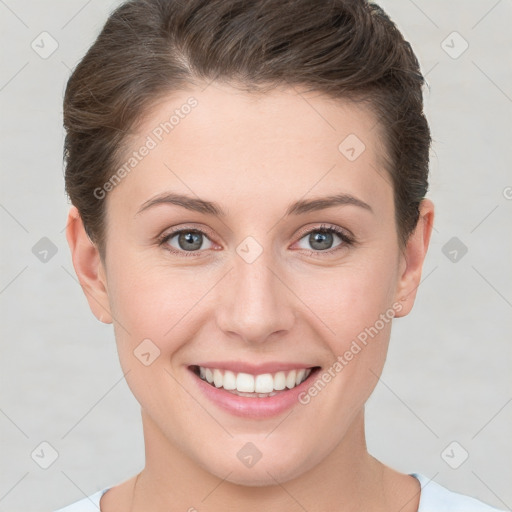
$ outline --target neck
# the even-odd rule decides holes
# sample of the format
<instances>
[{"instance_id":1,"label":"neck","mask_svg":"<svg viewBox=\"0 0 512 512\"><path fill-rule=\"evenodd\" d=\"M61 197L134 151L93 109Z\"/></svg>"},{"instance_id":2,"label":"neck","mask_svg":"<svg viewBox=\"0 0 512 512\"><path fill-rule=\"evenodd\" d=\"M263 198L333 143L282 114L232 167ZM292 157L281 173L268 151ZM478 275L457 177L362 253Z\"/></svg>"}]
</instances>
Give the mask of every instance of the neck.
<instances>
[{"instance_id":1,"label":"neck","mask_svg":"<svg viewBox=\"0 0 512 512\"><path fill-rule=\"evenodd\" d=\"M322 462L298 477L285 482L274 481L272 485L253 487L239 485L229 481L229 475L222 479L206 471L177 447L172 445L147 414L142 411L146 456L146 465L140 474L133 495L133 511L151 510L156 512L174 510L199 510L206 509L211 512L231 510L282 512L305 510L311 511L332 510L334 502L337 510L383 510L383 501L388 499L385 482L389 482L389 469L368 454L364 431L364 410L358 415L342 440ZM272 475L272 468L267 469Z\"/></svg>"}]
</instances>

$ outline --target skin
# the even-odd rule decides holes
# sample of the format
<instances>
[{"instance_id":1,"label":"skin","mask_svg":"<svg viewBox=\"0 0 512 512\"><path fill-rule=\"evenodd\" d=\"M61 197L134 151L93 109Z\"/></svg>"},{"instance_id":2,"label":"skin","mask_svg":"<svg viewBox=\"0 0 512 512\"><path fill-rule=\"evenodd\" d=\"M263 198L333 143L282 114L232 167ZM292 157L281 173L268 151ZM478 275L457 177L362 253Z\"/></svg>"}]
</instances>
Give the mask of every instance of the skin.
<instances>
[{"instance_id":1,"label":"skin","mask_svg":"<svg viewBox=\"0 0 512 512\"><path fill-rule=\"evenodd\" d=\"M416 479L385 466L368 454L364 432L364 405L376 385L386 357L391 327L390 321L311 402L269 419L245 419L224 411L201 394L188 367L200 361L236 360L253 362L292 361L328 369L365 327L374 325L380 315L399 303L397 317L407 315L413 306L432 229L434 210L431 200L422 200L419 221L405 248L400 251L394 214L393 191L381 163L382 148L375 116L360 107L287 87L262 95L249 94L216 82L205 88L193 88L165 97L144 117L126 155L140 147L155 128L192 95L199 103L107 196L107 241L105 262L87 236L76 208L69 211L67 236L76 272L93 314L102 322L113 323L120 361L129 386L141 406L147 464L138 476L110 489L101 499L101 510L166 511L172 510L243 511L418 511L420 486ZM228 213L224 219L166 203L136 214L144 202L166 190L216 202ZM372 211L350 204L288 217L284 215L289 204L299 199L319 198L335 193L348 193L371 205ZM171 227L200 229L206 233L202 247L189 257L170 253L167 248L188 252L176 237L161 246L155 239ZM308 241L308 233L326 223L350 231L358 243L349 246L334 234L331 249L322 251ZM349 134L356 134L367 148L355 161L349 161L337 148ZM247 236L252 236L264 250L254 262L248 264L235 250ZM159 348L161 354L147 367L132 352L147 337ZM250 469L235 456L248 441L257 446L263 458Z\"/></svg>"}]
</instances>

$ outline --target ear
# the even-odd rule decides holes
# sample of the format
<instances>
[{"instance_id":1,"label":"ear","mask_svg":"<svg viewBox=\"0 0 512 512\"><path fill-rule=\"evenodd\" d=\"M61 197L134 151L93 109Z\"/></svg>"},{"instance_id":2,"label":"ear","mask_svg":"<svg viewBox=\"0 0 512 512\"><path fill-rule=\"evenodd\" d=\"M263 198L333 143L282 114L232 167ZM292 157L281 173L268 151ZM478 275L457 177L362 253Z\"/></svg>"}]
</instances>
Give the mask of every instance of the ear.
<instances>
[{"instance_id":1,"label":"ear","mask_svg":"<svg viewBox=\"0 0 512 512\"><path fill-rule=\"evenodd\" d=\"M105 323L112 323L105 271L98 249L91 241L85 230L81 217L76 207L72 206L69 212L66 230L66 238L71 251L73 265L79 281L89 304L91 310L97 319Z\"/></svg>"},{"instance_id":2,"label":"ear","mask_svg":"<svg viewBox=\"0 0 512 512\"><path fill-rule=\"evenodd\" d=\"M430 199L423 199L420 204L419 209L419 217L417 225L414 231L410 236L402 255L400 257L400 274L395 300L401 304L403 308L394 316L402 317L407 315L411 311L421 279L422 268L427 251L433 226L434 216L434 205Z\"/></svg>"}]
</instances>

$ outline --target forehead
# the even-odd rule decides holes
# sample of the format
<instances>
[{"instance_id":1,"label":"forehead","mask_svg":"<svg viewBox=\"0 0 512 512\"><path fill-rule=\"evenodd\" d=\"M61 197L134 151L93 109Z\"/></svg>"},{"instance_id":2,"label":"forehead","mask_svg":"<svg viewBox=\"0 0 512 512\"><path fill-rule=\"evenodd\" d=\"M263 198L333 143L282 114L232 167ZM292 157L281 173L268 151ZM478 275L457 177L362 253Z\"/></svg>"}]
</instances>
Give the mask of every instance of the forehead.
<instances>
[{"instance_id":1,"label":"forehead","mask_svg":"<svg viewBox=\"0 0 512 512\"><path fill-rule=\"evenodd\" d=\"M162 142L159 135L179 142L181 150L198 150L197 138L201 136L201 142L210 146L222 146L242 142L244 146L259 149L264 145L272 145L275 151L276 141L285 149L293 146L298 141L310 140L312 144L308 144L305 149L314 143L323 142L323 146L339 151L338 145L342 138L350 133L367 140L372 147L379 130L375 117L363 104L356 105L348 100L331 98L318 92L307 92L301 87L288 88L280 87L267 92L248 93L224 84L213 82L202 89L198 88L179 91L161 99L144 114L144 121L138 130L139 134L152 134ZM172 127L169 133L163 128L170 122ZM227 132L232 136L230 140L223 138ZM161 135L159 128L165 130ZM195 137L190 137L192 131Z\"/></svg>"},{"instance_id":2,"label":"forehead","mask_svg":"<svg viewBox=\"0 0 512 512\"><path fill-rule=\"evenodd\" d=\"M368 196L381 194L390 185L381 163L383 149L379 135L380 127L369 110L346 101L332 99L318 93L307 93L299 88L283 88L264 93L249 93L215 82L203 89L197 88L176 92L159 100L145 115L129 145L122 164L131 158L134 165L129 174L110 194L114 202L121 196L123 208L131 214L149 197L168 189L221 201L220 196L242 199L248 202L277 194L286 199L332 192L341 187L348 193L359 192ZM143 152L143 157L132 155ZM141 152L144 145L150 148Z\"/></svg>"}]
</instances>

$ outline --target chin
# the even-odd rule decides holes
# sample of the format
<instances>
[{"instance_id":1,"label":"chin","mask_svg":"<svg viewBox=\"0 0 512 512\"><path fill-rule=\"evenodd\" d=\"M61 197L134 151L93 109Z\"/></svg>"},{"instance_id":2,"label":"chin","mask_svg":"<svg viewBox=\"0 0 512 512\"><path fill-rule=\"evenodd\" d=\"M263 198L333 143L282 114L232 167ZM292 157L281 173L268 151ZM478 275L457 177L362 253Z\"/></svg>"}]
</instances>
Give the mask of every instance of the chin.
<instances>
[{"instance_id":1,"label":"chin","mask_svg":"<svg viewBox=\"0 0 512 512\"><path fill-rule=\"evenodd\" d=\"M311 458L304 456L310 464L306 465L304 459L298 459L296 451L292 458L284 458L279 454L275 454L270 457L262 455L261 459L256 462L252 467L246 467L237 457L235 463L231 460L225 460L223 465L218 459L216 465L202 465L210 473L221 479L236 485L250 487L259 487L274 486L292 480L308 470L312 464Z\"/></svg>"},{"instance_id":2,"label":"chin","mask_svg":"<svg viewBox=\"0 0 512 512\"><path fill-rule=\"evenodd\" d=\"M276 470L271 466L265 466L258 469L254 468L243 470L238 469L230 474L225 480L236 485L248 487L269 487L284 483L298 476L301 473L294 470Z\"/></svg>"}]
</instances>

